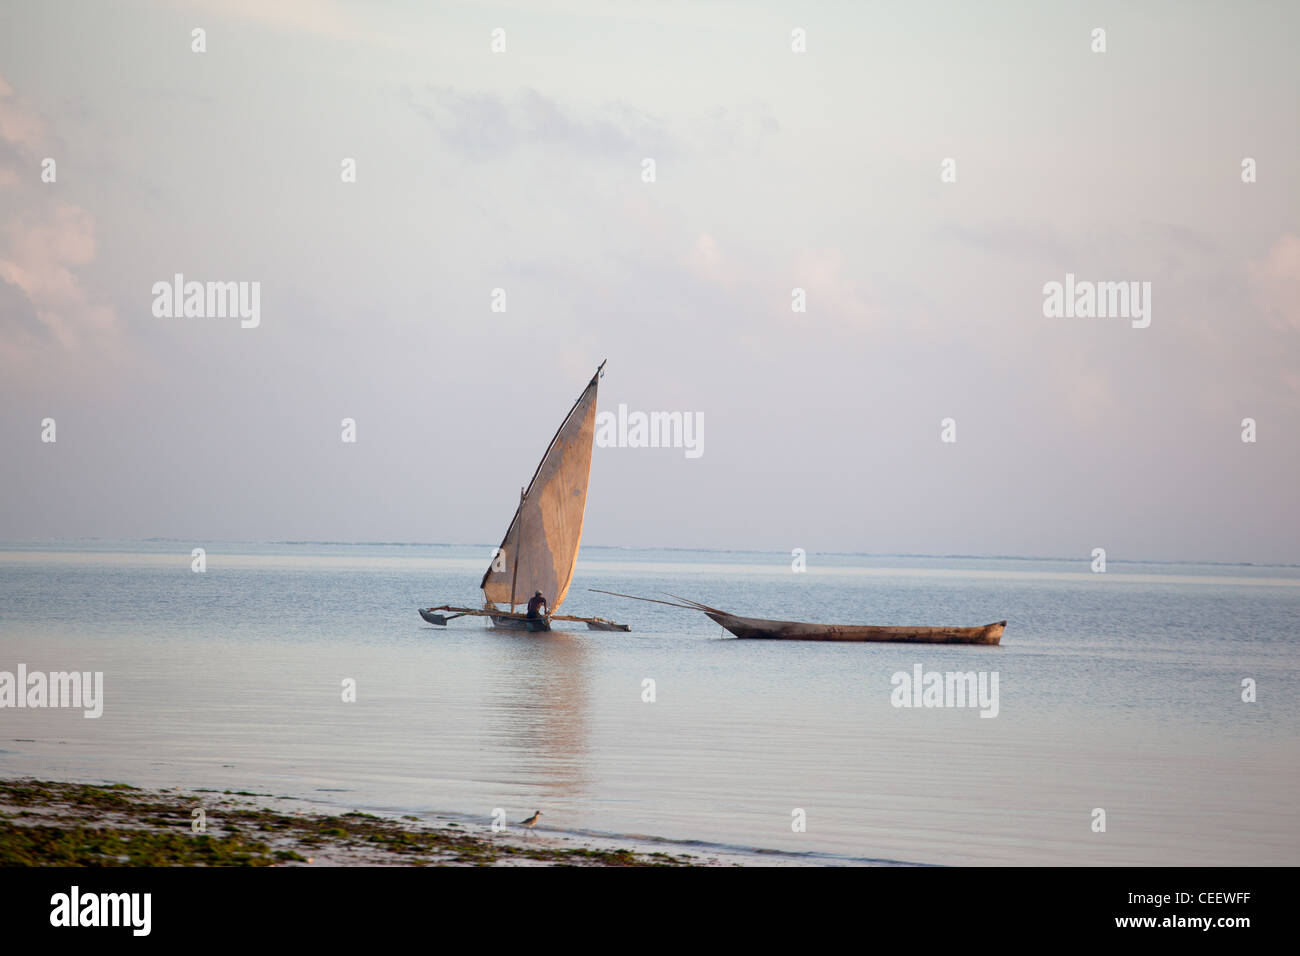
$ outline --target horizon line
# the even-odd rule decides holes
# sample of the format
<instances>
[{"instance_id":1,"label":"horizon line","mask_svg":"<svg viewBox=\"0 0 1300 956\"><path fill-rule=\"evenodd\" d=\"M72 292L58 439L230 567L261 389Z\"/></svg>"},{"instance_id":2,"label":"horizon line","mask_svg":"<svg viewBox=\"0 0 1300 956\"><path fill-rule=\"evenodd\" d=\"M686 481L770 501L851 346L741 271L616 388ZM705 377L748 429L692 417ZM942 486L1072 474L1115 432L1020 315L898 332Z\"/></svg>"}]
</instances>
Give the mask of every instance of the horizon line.
<instances>
[{"instance_id":1,"label":"horizon line","mask_svg":"<svg viewBox=\"0 0 1300 956\"><path fill-rule=\"evenodd\" d=\"M361 541L294 539L259 540L247 539L205 539L211 543L222 544L307 546L311 545L363 547L452 547L493 549L498 545L483 543L416 541ZM917 558L979 560L1010 560L1072 563L1087 562L1089 558L1036 555L841 551L805 551L811 555L876 558ZM1281 568L1300 568L1300 562L1277 562L1134 558L1112 558L1107 554L1107 564L1146 564ZM719 554L747 554L786 555L786 551L757 548L715 548L668 546L646 546L587 544L582 547L629 551L659 551ZM0 539L0 547L22 544L53 543L71 544L95 541L131 543L165 543L192 544L197 539L168 537L128 538L88 536L72 538Z\"/></svg>"}]
</instances>

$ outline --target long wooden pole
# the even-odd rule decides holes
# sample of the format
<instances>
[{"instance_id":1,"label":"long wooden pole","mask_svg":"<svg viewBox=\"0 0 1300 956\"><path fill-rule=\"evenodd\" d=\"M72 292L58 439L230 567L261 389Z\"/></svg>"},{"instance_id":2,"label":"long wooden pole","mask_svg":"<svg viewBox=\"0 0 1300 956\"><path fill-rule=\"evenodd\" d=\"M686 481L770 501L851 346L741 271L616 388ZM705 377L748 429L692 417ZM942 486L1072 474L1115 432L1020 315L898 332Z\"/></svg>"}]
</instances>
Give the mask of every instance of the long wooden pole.
<instances>
[{"instance_id":1,"label":"long wooden pole","mask_svg":"<svg viewBox=\"0 0 1300 956\"><path fill-rule=\"evenodd\" d=\"M511 611L513 614L515 608L516 586L519 558L519 543L522 529L523 511L526 489L521 487L520 501L517 518L516 529L516 537L514 553L512 560L513 566L511 596Z\"/></svg>"},{"instance_id":2,"label":"long wooden pole","mask_svg":"<svg viewBox=\"0 0 1300 956\"><path fill-rule=\"evenodd\" d=\"M653 603L658 603L670 606L693 610L697 610L700 608L692 604L683 604L636 596L592 588L588 588L589 591L623 597Z\"/></svg>"}]
</instances>

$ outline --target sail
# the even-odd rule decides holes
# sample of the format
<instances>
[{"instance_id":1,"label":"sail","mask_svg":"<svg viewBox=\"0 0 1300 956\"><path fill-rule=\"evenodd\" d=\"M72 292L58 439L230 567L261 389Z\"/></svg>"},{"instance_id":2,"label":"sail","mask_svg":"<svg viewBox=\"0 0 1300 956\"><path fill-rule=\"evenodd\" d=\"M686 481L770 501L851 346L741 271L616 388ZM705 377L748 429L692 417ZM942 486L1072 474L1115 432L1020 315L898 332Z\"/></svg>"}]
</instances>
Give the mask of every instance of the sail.
<instances>
[{"instance_id":1,"label":"sail","mask_svg":"<svg viewBox=\"0 0 1300 956\"><path fill-rule=\"evenodd\" d=\"M499 605L525 602L537 591L542 591L553 614L561 607L569 590L580 544L594 438L598 382L603 362L564 420L548 448L501 543L500 551L484 575L481 585L487 600Z\"/></svg>"}]
</instances>

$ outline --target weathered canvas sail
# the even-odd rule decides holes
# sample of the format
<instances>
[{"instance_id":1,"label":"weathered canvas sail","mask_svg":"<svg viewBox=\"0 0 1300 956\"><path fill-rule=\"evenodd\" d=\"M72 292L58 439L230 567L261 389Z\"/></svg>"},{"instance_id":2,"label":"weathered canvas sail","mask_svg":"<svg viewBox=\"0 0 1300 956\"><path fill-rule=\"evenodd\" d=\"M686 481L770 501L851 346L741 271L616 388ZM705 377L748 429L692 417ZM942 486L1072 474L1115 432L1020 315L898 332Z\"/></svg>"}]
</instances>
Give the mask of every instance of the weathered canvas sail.
<instances>
[{"instance_id":1,"label":"weathered canvas sail","mask_svg":"<svg viewBox=\"0 0 1300 956\"><path fill-rule=\"evenodd\" d=\"M599 368L559 428L547 450L500 545L500 554L484 575L481 585L487 600L499 605L525 602L540 589L552 613L558 611L567 596L577 558L581 538L594 437L598 381L601 373Z\"/></svg>"}]
</instances>

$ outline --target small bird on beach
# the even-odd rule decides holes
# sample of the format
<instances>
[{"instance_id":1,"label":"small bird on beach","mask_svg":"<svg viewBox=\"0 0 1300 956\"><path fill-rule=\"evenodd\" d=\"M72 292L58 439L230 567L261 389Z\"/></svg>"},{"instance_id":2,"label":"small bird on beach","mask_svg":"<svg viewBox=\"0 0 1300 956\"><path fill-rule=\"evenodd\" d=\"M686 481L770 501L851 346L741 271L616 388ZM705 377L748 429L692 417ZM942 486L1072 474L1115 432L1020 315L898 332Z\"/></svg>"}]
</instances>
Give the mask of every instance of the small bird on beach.
<instances>
[{"instance_id":1,"label":"small bird on beach","mask_svg":"<svg viewBox=\"0 0 1300 956\"><path fill-rule=\"evenodd\" d=\"M530 829L534 827L543 813L538 809L533 815L519 823L519 825L528 827Z\"/></svg>"}]
</instances>

